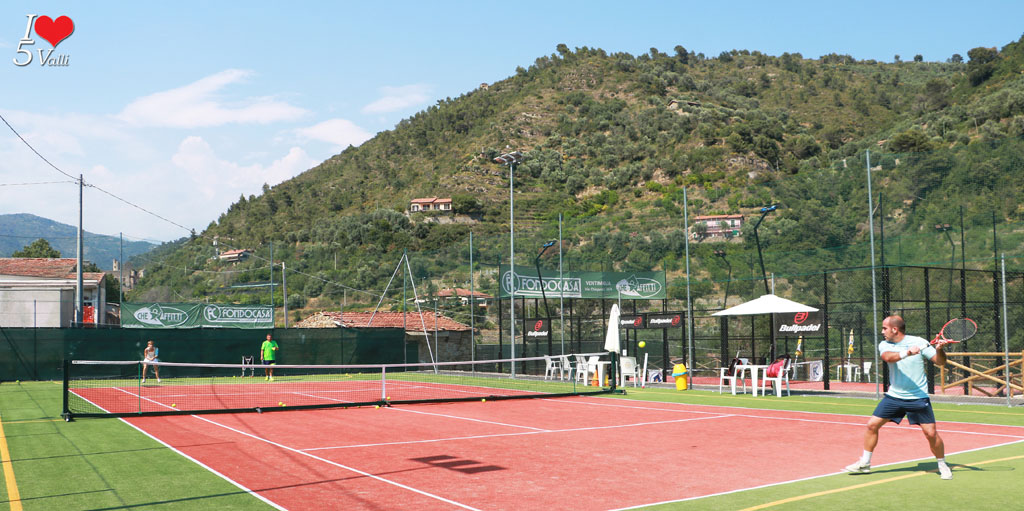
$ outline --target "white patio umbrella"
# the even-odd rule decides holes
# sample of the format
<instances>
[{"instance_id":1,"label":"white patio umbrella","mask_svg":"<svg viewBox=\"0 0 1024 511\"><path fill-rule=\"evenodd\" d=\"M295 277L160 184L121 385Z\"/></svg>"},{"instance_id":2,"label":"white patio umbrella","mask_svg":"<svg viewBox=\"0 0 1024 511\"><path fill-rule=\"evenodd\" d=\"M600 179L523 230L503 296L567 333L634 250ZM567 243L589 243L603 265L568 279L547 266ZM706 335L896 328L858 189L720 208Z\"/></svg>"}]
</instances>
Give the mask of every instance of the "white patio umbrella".
<instances>
[{"instance_id":1,"label":"white patio umbrella","mask_svg":"<svg viewBox=\"0 0 1024 511\"><path fill-rule=\"evenodd\" d=\"M777 313L785 313L808 312L818 311L819 309L770 294L766 294L758 298L724 310L711 314L714 316L726 316L755 315Z\"/></svg>"},{"instance_id":2,"label":"white patio umbrella","mask_svg":"<svg viewBox=\"0 0 1024 511\"><path fill-rule=\"evenodd\" d=\"M618 353L620 352L620 334L619 330L620 316L620 312L618 304L612 304L604 348L606 351Z\"/></svg>"}]
</instances>

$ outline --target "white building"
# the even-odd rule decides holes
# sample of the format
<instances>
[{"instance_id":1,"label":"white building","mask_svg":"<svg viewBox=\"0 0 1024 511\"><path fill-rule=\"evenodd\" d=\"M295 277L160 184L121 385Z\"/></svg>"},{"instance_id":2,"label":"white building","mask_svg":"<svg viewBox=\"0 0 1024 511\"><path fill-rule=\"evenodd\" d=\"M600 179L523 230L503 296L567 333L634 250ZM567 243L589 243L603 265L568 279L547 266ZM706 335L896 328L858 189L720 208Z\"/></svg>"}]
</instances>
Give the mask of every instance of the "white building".
<instances>
[{"instance_id":1,"label":"white building","mask_svg":"<svg viewBox=\"0 0 1024 511\"><path fill-rule=\"evenodd\" d=\"M77 284L76 258L0 258L0 327L72 327L74 322ZM83 272L84 323L106 323L107 313L105 282L105 274L101 272Z\"/></svg>"}]
</instances>

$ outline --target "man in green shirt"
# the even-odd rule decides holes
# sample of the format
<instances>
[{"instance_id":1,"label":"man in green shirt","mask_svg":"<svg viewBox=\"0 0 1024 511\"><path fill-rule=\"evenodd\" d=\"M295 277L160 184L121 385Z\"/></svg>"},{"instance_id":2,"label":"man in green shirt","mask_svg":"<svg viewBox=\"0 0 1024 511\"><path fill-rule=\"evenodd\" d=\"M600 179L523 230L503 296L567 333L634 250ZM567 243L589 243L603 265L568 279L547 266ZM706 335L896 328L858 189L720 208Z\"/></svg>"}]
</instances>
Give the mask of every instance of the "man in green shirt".
<instances>
[{"instance_id":1,"label":"man in green shirt","mask_svg":"<svg viewBox=\"0 0 1024 511\"><path fill-rule=\"evenodd\" d=\"M276 356L279 349L277 342L272 339L272 335L268 333L265 340L262 344L260 352L261 354L261 363L265 366L265 379L272 381L273 379L273 368L272 366L276 364Z\"/></svg>"}]
</instances>

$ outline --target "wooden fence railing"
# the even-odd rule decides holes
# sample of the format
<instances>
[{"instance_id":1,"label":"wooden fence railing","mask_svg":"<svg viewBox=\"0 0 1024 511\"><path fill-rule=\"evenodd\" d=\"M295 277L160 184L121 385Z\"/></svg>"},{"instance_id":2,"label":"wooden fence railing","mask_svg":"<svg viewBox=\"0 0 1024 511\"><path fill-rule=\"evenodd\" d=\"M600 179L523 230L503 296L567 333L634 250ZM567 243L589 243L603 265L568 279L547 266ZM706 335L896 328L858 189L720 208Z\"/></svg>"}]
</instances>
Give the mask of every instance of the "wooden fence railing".
<instances>
[{"instance_id":1,"label":"wooden fence railing","mask_svg":"<svg viewBox=\"0 0 1024 511\"><path fill-rule=\"evenodd\" d=\"M1005 371L1009 371L1009 379L1010 395L1024 394L1024 351L1017 353L1011 353L1010 358L1006 360L1006 354L999 352L946 352L947 361L945 366L940 367L940 392L945 393L947 389L967 387L966 395L982 394L990 397L1007 395L1007 381ZM964 364L964 358L970 358L970 366Z\"/></svg>"}]
</instances>

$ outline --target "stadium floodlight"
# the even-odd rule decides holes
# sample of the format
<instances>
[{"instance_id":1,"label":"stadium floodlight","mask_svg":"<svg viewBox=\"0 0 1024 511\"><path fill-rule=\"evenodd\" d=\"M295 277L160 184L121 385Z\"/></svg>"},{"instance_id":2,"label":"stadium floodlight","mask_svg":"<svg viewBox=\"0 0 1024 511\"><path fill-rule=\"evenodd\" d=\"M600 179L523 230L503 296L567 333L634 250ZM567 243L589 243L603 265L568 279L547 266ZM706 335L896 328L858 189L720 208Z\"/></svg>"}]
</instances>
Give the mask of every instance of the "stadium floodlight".
<instances>
[{"instance_id":1,"label":"stadium floodlight","mask_svg":"<svg viewBox=\"0 0 1024 511\"><path fill-rule=\"evenodd\" d=\"M539 264L539 260L548 249L557 243L556 239L543 244L540 252L535 259L535 264L545 307L545 311L549 321L551 316L546 298L546 294Z\"/></svg>"},{"instance_id":2,"label":"stadium floodlight","mask_svg":"<svg viewBox=\"0 0 1024 511\"><path fill-rule=\"evenodd\" d=\"M725 292L723 298L722 308L724 309L726 307L728 294L729 294L729 287L731 282L731 278L732 270L731 265L726 257L726 252L720 249L716 249L713 253L716 257L720 257L726 265L728 269L728 277L726 281L726 285Z\"/></svg>"},{"instance_id":3,"label":"stadium floodlight","mask_svg":"<svg viewBox=\"0 0 1024 511\"><path fill-rule=\"evenodd\" d=\"M758 252L760 265L762 272L766 295L770 293L768 282L763 260L762 252L758 234L758 229L761 223L767 215L777 209L777 205L773 204L768 206L762 207L760 211L761 215L753 229Z\"/></svg>"},{"instance_id":4,"label":"stadium floodlight","mask_svg":"<svg viewBox=\"0 0 1024 511\"><path fill-rule=\"evenodd\" d=\"M955 245L950 233L952 229L951 225L947 223L942 224L936 224L935 229L939 232L944 232L951 247L951 255L949 271L949 287L947 296L947 300L950 300L952 295L953 270L955 262ZM947 321L951 316L951 310L947 301Z\"/></svg>"},{"instance_id":5,"label":"stadium floodlight","mask_svg":"<svg viewBox=\"0 0 1024 511\"><path fill-rule=\"evenodd\" d=\"M512 361L511 370L511 376L515 377L516 372L515 355L515 287L514 246L514 170L516 165L523 161L524 155L518 151L508 153L504 153L494 158L493 161L498 164L509 166L510 214L509 234L510 236L510 257L509 261L510 269L509 289L510 303L510 332L511 354Z\"/></svg>"}]
</instances>

